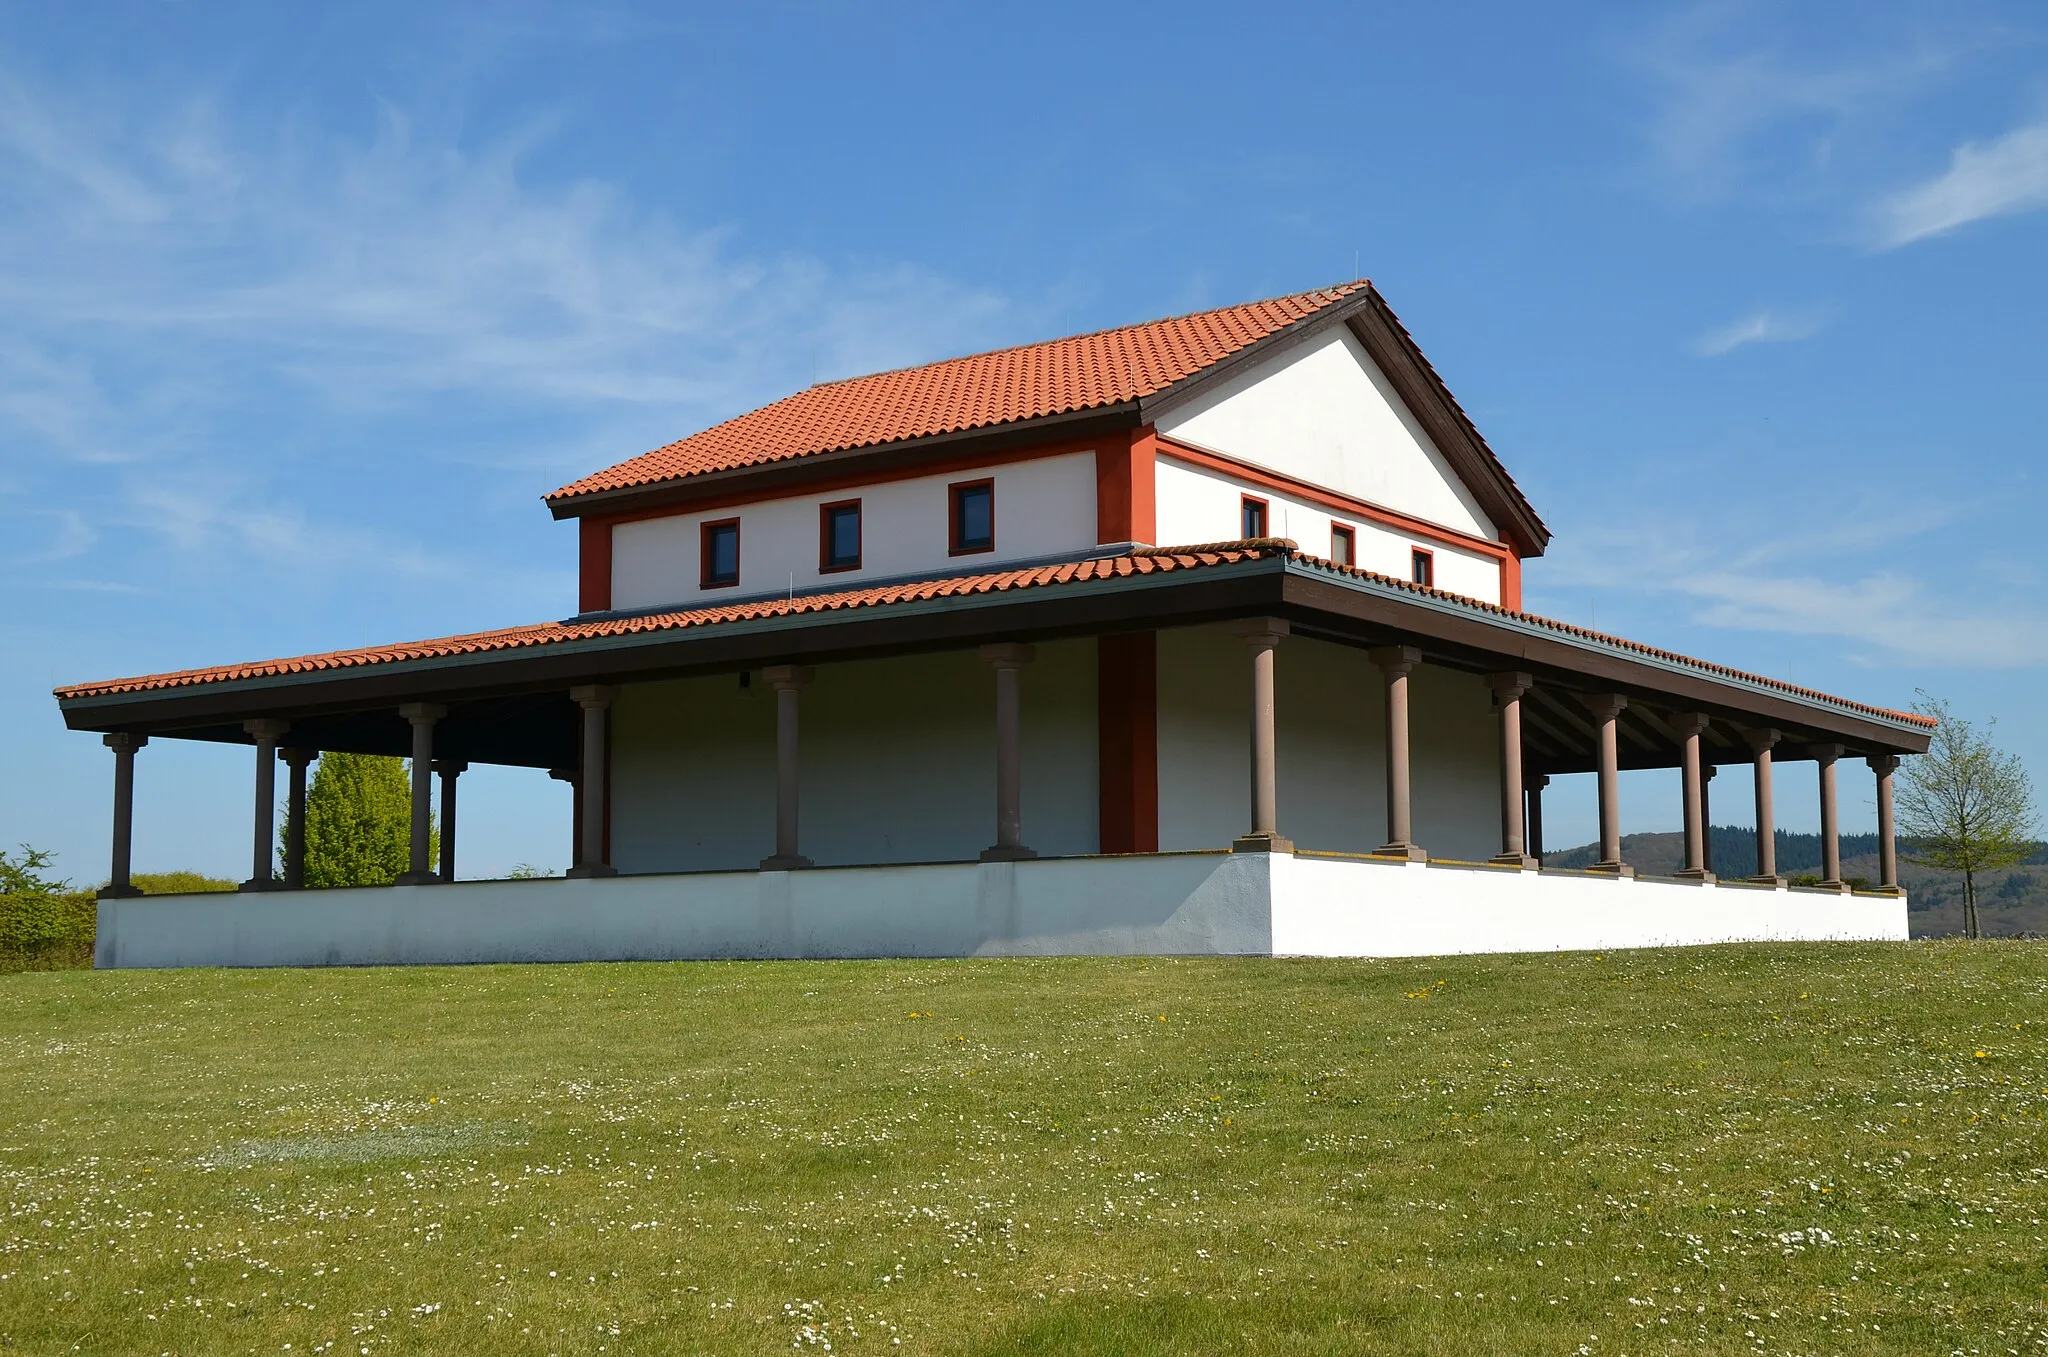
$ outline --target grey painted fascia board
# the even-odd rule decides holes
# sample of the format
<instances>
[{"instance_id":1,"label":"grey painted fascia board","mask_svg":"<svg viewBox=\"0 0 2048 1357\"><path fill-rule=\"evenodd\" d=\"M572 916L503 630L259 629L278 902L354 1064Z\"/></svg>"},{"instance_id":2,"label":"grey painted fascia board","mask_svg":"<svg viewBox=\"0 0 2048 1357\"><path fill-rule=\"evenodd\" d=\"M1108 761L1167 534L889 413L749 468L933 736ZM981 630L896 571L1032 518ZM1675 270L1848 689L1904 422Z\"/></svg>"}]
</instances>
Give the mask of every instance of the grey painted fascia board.
<instances>
[{"instance_id":1,"label":"grey painted fascia board","mask_svg":"<svg viewBox=\"0 0 2048 1357\"><path fill-rule=\"evenodd\" d=\"M1591 653L1597 653L1657 671L1709 681L1763 697L1789 702L1819 713L1866 721L1906 733L1925 734L1924 729L1895 717L1820 701L1797 691L1639 651L1628 646L1574 634L1527 620L1515 614L1497 612L1433 594L1413 591L1347 573L1341 569L1292 558L1285 562L1286 572L1440 614L1469 619L1474 617L1512 634Z\"/></svg>"},{"instance_id":2,"label":"grey painted fascia board","mask_svg":"<svg viewBox=\"0 0 2048 1357\"><path fill-rule=\"evenodd\" d=\"M1199 572L1175 570L904 602L587 638L484 651L189 685L216 694L287 692L295 688L319 686L356 673L387 675L431 673L497 664L521 655L572 656L597 653L621 653L670 644L694 634L741 637L838 625L870 615L904 618L977 611L1056 592L1065 598L1145 591L1188 584L1192 579L1213 580L1260 574L1281 574L1285 558L1264 558L1203 567ZM139 692L124 692L58 699L61 711L81 713L153 699L174 699L184 688L173 687Z\"/></svg>"}]
</instances>

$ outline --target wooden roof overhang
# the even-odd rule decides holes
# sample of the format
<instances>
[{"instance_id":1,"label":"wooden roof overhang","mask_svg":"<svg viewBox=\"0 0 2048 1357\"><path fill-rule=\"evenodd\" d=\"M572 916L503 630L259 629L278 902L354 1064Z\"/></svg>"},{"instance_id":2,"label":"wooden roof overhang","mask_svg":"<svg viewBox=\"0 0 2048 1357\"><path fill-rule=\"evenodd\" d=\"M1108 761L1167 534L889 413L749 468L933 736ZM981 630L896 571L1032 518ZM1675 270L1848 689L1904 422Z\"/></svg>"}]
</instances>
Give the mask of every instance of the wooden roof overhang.
<instances>
[{"instance_id":1,"label":"wooden roof overhang","mask_svg":"<svg viewBox=\"0 0 2048 1357\"><path fill-rule=\"evenodd\" d=\"M383 754L409 753L409 728L395 709L405 702L441 702L450 712L435 733L438 757L546 768L574 766L578 715L568 688L743 671L780 663L814 664L1190 625L1257 615L1284 617L1296 634L1359 647L1400 644L1420 647L1427 663L1473 672L1522 671L1536 683L1524 706L1525 766L1537 774L1588 771L1594 766L1593 722L1585 703L1595 694L1620 693L1630 700L1621 720L1622 767L1675 767L1679 744L1668 720L1682 710L1709 714L1703 756L1712 764L1749 761L1745 731L1769 726L1782 734L1779 757L1800 757L1812 745L1840 745L1849 756L1924 752L1930 732L1920 719L1830 697L1311 558L1277 542L1173 549L1182 565L1150 571L805 612L799 594L788 612L488 650L202 681L141 691L59 692L64 720L73 729L244 743L243 721L264 716L291 722L287 745Z\"/></svg>"}]
</instances>

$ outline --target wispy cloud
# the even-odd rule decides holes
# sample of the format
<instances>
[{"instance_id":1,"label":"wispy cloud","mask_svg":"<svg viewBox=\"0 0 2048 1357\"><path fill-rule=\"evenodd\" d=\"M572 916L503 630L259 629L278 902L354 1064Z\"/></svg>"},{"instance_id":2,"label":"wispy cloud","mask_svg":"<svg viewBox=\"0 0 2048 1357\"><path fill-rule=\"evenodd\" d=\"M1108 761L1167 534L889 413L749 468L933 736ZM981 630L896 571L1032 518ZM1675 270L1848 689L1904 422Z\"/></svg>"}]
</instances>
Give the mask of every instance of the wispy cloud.
<instances>
[{"instance_id":1,"label":"wispy cloud","mask_svg":"<svg viewBox=\"0 0 2048 1357\"><path fill-rule=\"evenodd\" d=\"M1696 338L1691 346L1695 353L1705 357L1717 357L1752 343L1793 342L1810 338L1822 329L1825 322L1817 313L1807 312L1790 313L1760 310L1726 325L1708 331Z\"/></svg>"},{"instance_id":2,"label":"wispy cloud","mask_svg":"<svg viewBox=\"0 0 2048 1357\"><path fill-rule=\"evenodd\" d=\"M1947 171L1882 199L1873 211L1875 240L1880 249L1889 249L1946 233L1982 219L2048 208L2048 119L2020 127L1989 143L1965 143L1954 150Z\"/></svg>"}]
</instances>

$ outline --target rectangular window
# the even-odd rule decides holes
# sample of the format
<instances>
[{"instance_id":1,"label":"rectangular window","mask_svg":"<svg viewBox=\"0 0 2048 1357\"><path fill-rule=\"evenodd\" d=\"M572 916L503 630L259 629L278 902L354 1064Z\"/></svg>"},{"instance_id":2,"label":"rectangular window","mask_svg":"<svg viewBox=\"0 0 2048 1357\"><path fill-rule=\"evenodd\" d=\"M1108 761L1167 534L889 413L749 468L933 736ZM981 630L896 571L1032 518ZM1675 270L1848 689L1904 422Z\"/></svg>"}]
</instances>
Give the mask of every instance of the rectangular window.
<instances>
[{"instance_id":1,"label":"rectangular window","mask_svg":"<svg viewBox=\"0 0 2048 1357\"><path fill-rule=\"evenodd\" d=\"M736 586L739 580L740 520L735 518L702 523L701 528L701 587L706 589Z\"/></svg>"},{"instance_id":2,"label":"rectangular window","mask_svg":"<svg viewBox=\"0 0 2048 1357\"><path fill-rule=\"evenodd\" d=\"M1412 551L1412 582L1427 587L1434 587L1433 568L1433 553L1425 549L1415 547Z\"/></svg>"},{"instance_id":3,"label":"rectangular window","mask_svg":"<svg viewBox=\"0 0 2048 1357\"><path fill-rule=\"evenodd\" d=\"M1331 544L1330 559L1335 565L1352 566L1356 564L1355 532L1352 527L1333 523L1331 533Z\"/></svg>"},{"instance_id":4,"label":"rectangular window","mask_svg":"<svg viewBox=\"0 0 2048 1357\"><path fill-rule=\"evenodd\" d=\"M993 480L982 480L955 484L949 487L950 515L950 553L956 555L992 551L994 547Z\"/></svg>"},{"instance_id":5,"label":"rectangular window","mask_svg":"<svg viewBox=\"0 0 2048 1357\"><path fill-rule=\"evenodd\" d=\"M1265 500L1247 495L1242 498L1240 540L1247 540L1265 538L1268 534L1268 504Z\"/></svg>"},{"instance_id":6,"label":"rectangular window","mask_svg":"<svg viewBox=\"0 0 2048 1357\"><path fill-rule=\"evenodd\" d=\"M858 569L861 563L861 503L858 499L820 505L820 573L826 573Z\"/></svg>"}]
</instances>

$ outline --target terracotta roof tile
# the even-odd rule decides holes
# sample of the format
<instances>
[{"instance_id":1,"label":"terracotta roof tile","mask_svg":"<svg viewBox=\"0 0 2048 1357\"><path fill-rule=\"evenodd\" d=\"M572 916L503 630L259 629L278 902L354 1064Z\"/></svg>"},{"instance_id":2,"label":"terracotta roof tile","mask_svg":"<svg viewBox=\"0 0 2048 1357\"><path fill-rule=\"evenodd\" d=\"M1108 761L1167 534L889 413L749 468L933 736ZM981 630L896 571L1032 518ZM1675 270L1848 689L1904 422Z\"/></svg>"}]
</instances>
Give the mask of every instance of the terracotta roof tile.
<instances>
[{"instance_id":1,"label":"terracotta roof tile","mask_svg":"<svg viewBox=\"0 0 2048 1357\"><path fill-rule=\"evenodd\" d=\"M814 386L797 394L566 485L545 497L551 502L701 474L1119 404L1151 395L1369 286L1365 279L1334 287Z\"/></svg>"},{"instance_id":2,"label":"terracotta roof tile","mask_svg":"<svg viewBox=\"0 0 2048 1357\"><path fill-rule=\"evenodd\" d=\"M665 632L752 620L800 616L1215 566L1281 556L1345 575L1720 676L1758 685L1856 713L1930 728L1937 723L1917 714L1876 707L1568 624L1307 555L1290 539L1270 538L1175 547L1139 548L1122 555L828 593L579 621L555 622L397 644L73 685L54 690L59 701L167 690L232 681L523 649L605 637Z\"/></svg>"}]
</instances>

